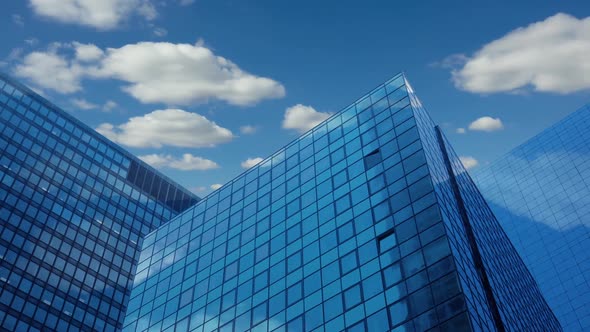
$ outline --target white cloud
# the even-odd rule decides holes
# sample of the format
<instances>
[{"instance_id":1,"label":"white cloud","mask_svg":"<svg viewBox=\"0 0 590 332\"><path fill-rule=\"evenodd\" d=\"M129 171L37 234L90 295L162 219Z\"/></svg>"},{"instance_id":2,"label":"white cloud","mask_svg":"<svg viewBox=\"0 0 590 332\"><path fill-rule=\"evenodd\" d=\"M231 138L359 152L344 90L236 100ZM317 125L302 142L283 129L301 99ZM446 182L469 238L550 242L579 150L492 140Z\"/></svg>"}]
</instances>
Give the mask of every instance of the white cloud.
<instances>
[{"instance_id":1,"label":"white cloud","mask_svg":"<svg viewBox=\"0 0 590 332\"><path fill-rule=\"evenodd\" d=\"M157 154L152 154L139 156L140 159L156 168L162 168L166 167L181 170L206 170L218 168L220 166L213 161L187 153L186 153L180 158L175 158L171 155Z\"/></svg>"},{"instance_id":2,"label":"white cloud","mask_svg":"<svg viewBox=\"0 0 590 332\"><path fill-rule=\"evenodd\" d=\"M16 14L12 14L12 19L13 23L19 26L24 26L24 21L21 15Z\"/></svg>"},{"instance_id":3,"label":"white cloud","mask_svg":"<svg viewBox=\"0 0 590 332\"><path fill-rule=\"evenodd\" d=\"M471 123L468 127L469 130L476 131L483 131L490 132L504 129L502 121L498 118L493 118L488 116L484 116L477 119Z\"/></svg>"},{"instance_id":4,"label":"white cloud","mask_svg":"<svg viewBox=\"0 0 590 332\"><path fill-rule=\"evenodd\" d=\"M292 129L296 130L301 133L305 132L314 127L331 116L332 113L318 112L313 107L300 104L287 108L285 112L282 127L286 129Z\"/></svg>"},{"instance_id":5,"label":"white cloud","mask_svg":"<svg viewBox=\"0 0 590 332\"><path fill-rule=\"evenodd\" d=\"M31 37L32 38L28 38L23 41L27 44L27 45L32 46L36 45L39 41L37 38Z\"/></svg>"},{"instance_id":6,"label":"white cloud","mask_svg":"<svg viewBox=\"0 0 590 332\"><path fill-rule=\"evenodd\" d=\"M30 0L30 6L35 14L50 19L60 22L93 27L102 30L107 30L115 28L130 17L134 15L142 17L147 20L153 20L157 15L157 11L153 3L148 0L46 0Z\"/></svg>"},{"instance_id":7,"label":"white cloud","mask_svg":"<svg viewBox=\"0 0 590 332\"><path fill-rule=\"evenodd\" d=\"M430 64L430 66L443 68L452 69L464 64L468 59L467 55L461 54L453 54L449 56L448 56L441 61L438 61Z\"/></svg>"},{"instance_id":8,"label":"white cloud","mask_svg":"<svg viewBox=\"0 0 590 332\"><path fill-rule=\"evenodd\" d=\"M462 128L457 128L456 131L456 133L461 134L467 133L466 132L465 128L460 127Z\"/></svg>"},{"instance_id":9,"label":"white cloud","mask_svg":"<svg viewBox=\"0 0 590 332\"><path fill-rule=\"evenodd\" d=\"M213 184L209 187L213 190L216 190L222 187L222 184Z\"/></svg>"},{"instance_id":10,"label":"white cloud","mask_svg":"<svg viewBox=\"0 0 590 332\"><path fill-rule=\"evenodd\" d=\"M286 91L281 84L269 78L257 76L246 72L227 59L216 55L199 41L196 45L147 42L126 45L120 48L109 48L102 50L94 45L74 42L67 44L56 44L44 52L35 52L28 54L15 70L17 76L27 78L40 87L54 90L61 93L71 93L81 90L80 80L85 79L117 79L129 84L122 89L143 103L160 103L183 105L206 102L212 99L219 100L235 105L251 105L265 99L283 97ZM75 58L63 51L75 49Z\"/></svg>"},{"instance_id":11,"label":"white cloud","mask_svg":"<svg viewBox=\"0 0 590 332\"><path fill-rule=\"evenodd\" d=\"M169 146L188 147L212 147L218 144L230 141L234 137L230 130L223 128L201 115L178 109L166 109L164 110L157 110L142 116L134 117L130 118L127 122L116 126L109 123L103 123L96 130L108 138L121 144L134 147L152 147L159 148L165 145Z\"/></svg>"},{"instance_id":12,"label":"white cloud","mask_svg":"<svg viewBox=\"0 0 590 332\"><path fill-rule=\"evenodd\" d=\"M118 104L115 102L111 100L109 100L103 105L102 110L105 112L109 112L115 108L118 107Z\"/></svg>"},{"instance_id":13,"label":"white cloud","mask_svg":"<svg viewBox=\"0 0 590 332\"><path fill-rule=\"evenodd\" d=\"M207 187L203 186L195 186L197 187L192 187L188 189L194 193L201 193L207 190Z\"/></svg>"},{"instance_id":14,"label":"white cloud","mask_svg":"<svg viewBox=\"0 0 590 332\"><path fill-rule=\"evenodd\" d=\"M17 61L22 58L22 55L24 51L23 48L13 48L5 58L0 60L0 67L3 66L7 66L11 64L13 64Z\"/></svg>"},{"instance_id":15,"label":"white cloud","mask_svg":"<svg viewBox=\"0 0 590 332\"><path fill-rule=\"evenodd\" d=\"M116 78L131 83L123 89L142 102L147 103L160 102L172 104L187 104L205 102L211 99L218 99L236 105L248 105L253 104L263 99L284 97L285 92L284 88L280 83L268 78L256 76L243 71L236 65L223 57L217 56L210 50L201 45L143 42L136 44L132 44L116 49L108 49L106 58L102 61L101 74L105 76Z\"/></svg>"},{"instance_id":16,"label":"white cloud","mask_svg":"<svg viewBox=\"0 0 590 332\"><path fill-rule=\"evenodd\" d=\"M244 125L246 126L242 126L239 128L241 133L246 135L247 134L253 134L257 131L257 127L250 125Z\"/></svg>"},{"instance_id":17,"label":"white cloud","mask_svg":"<svg viewBox=\"0 0 590 332\"><path fill-rule=\"evenodd\" d=\"M83 98L73 98L69 101L73 106L79 109L84 110L100 109L104 112L109 112L115 108L119 106L118 105L117 103L111 100L106 101L102 106L91 102Z\"/></svg>"},{"instance_id":18,"label":"white cloud","mask_svg":"<svg viewBox=\"0 0 590 332\"><path fill-rule=\"evenodd\" d=\"M63 57L57 54L55 50L50 50L46 52L32 52L25 56L21 63L16 66L14 71L17 76L29 79L35 84L42 88L50 89L63 94L73 93L82 90L80 82L85 70L82 66L67 60Z\"/></svg>"},{"instance_id":19,"label":"white cloud","mask_svg":"<svg viewBox=\"0 0 590 332\"><path fill-rule=\"evenodd\" d=\"M582 90L590 89L590 24L590 17L581 19L565 14L559 13L540 22L516 29L502 37L485 45L471 57L465 58L461 68L452 71L453 81L458 88L467 91L477 93L512 92L531 86L538 92L552 92L564 94Z\"/></svg>"},{"instance_id":20,"label":"white cloud","mask_svg":"<svg viewBox=\"0 0 590 332\"><path fill-rule=\"evenodd\" d=\"M158 15L158 13L155 6L148 0L142 0L137 8L137 13L141 16L147 20L154 20Z\"/></svg>"},{"instance_id":21,"label":"white cloud","mask_svg":"<svg viewBox=\"0 0 590 332\"><path fill-rule=\"evenodd\" d=\"M256 165L262 161L263 161L263 158L259 157L254 157L256 158L249 158L241 163L241 167L245 169L248 169Z\"/></svg>"},{"instance_id":22,"label":"white cloud","mask_svg":"<svg viewBox=\"0 0 590 332\"><path fill-rule=\"evenodd\" d=\"M470 169L477 166L479 163L476 159L470 156L460 156L459 158L462 163L466 169Z\"/></svg>"},{"instance_id":23,"label":"white cloud","mask_svg":"<svg viewBox=\"0 0 590 332\"><path fill-rule=\"evenodd\" d=\"M165 29L160 27L155 27L153 31L154 35L158 37L163 37L167 35L168 33L169 32Z\"/></svg>"},{"instance_id":24,"label":"white cloud","mask_svg":"<svg viewBox=\"0 0 590 332\"><path fill-rule=\"evenodd\" d=\"M70 101L75 107L76 107L83 110L89 110L98 108L99 106L95 104L90 102L83 98L75 98Z\"/></svg>"},{"instance_id":25,"label":"white cloud","mask_svg":"<svg viewBox=\"0 0 590 332\"><path fill-rule=\"evenodd\" d=\"M104 52L100 48L93 44L84 44L77 42L73 42L72 44L75 50L75 55L76 59L85 62L95 61L100 59L104 56Z\"/></svg>"}]
</instances>

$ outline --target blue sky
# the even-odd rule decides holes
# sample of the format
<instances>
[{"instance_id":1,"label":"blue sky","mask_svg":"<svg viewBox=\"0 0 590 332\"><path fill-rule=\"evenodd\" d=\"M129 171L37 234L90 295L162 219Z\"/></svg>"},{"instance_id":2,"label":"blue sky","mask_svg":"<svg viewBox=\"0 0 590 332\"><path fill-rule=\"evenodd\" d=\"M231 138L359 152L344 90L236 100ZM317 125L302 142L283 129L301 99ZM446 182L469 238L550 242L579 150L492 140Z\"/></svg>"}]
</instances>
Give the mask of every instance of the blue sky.
<instances>
[{"instance_id":1,"label":"blue sky","mask_svg":"<svg viewBox=\"0 0 590 332\"><path fill-rule=\"evenodd\" d=\"M486 164L584 104L590 102L590 2L584 1L490 1L473 6L473 1L423 1L405 2L382 1L211 1L169 0L33 0L25 1L4 1L0 4L2 40L0 51L0 69L19 79L77 117L203 197L213 185L225 183L243 171L247 160L268 156L312 126L402 70L436 122L440 123L459 154L472 166Z\"/></svg>"}]
</instances>

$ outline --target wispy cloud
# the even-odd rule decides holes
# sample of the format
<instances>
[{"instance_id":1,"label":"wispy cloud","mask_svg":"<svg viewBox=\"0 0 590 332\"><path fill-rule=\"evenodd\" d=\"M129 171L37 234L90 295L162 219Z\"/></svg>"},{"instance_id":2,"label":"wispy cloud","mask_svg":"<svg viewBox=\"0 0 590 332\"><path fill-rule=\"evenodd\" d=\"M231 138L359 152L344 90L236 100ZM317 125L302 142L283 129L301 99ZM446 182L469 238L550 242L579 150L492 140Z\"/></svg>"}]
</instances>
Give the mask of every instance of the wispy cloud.
<instances>
[{"instance_id":1,"label":"wispy cloud","mask_svg":"<svg viewBox=\"0 0 590 332\"><path fill-rule=\"evenodd\" d=\"M244 125L246 126L242 126L239 128L240 132L241 133L246 135L251 134L255 134L258 129L257 127L250 125Z\"/></svg>"},{"instance_id":2,"label":"wispy cloud","mask_svg":"<svg viewBox=\"0 0 590 332\"><path fill-rule=\"evenodd\" d=\"M24 26L24 20L22 16L18 14L12 14L12 19L13 23L19 26Z\"/></svg>"},{"instance_id":3,"label":"wispy cloud","mask_svg":"<svg viewBox=\"0 0 590 332\"><path fill-rule=\"evenodd\" d=\"M80 109L85 110L97 109L99 106L99 105L92 103L83 98L75 98L70 101L75 107Z\"/></svg>"},{"instance_id":4,"label":"wispy cloud","mask_svg":"<svg viewBox=\"0 0 590 332\"><path fill-rule=\"evenodd\" d=\"M476 159L470 156L460 156L459 158L463 165L464 165L465 169L470 169L476 167L479 163Z\"/></svg>"},{"instance_id":5,"label":"wispy cloud","mask_svg":"<svg viewBox=\"0 0 590 332\"><path fill-rule=\"evenodd\" d=\"M245 169L248 169L258 164L262 161L263 161L263 158L259 157L255 157L253 158L249 158L244 161L241 163L241 167Z\"/></svg>"}]
</instances>

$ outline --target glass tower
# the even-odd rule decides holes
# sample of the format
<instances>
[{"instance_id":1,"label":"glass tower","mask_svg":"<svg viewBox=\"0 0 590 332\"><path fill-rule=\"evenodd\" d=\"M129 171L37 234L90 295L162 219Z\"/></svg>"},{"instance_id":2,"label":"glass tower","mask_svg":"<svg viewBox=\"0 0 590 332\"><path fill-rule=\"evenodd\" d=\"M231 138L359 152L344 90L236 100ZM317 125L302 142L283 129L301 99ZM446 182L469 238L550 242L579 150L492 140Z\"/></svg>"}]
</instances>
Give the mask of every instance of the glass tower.
<instances>
[{"instance_id":1,"label":"glass tower","mask_svg":"<svg viewBox=\"0 0 590 332\"><path fill-rule=\"evenodd\" d=\"M199 200L195 196L35 93L0 73L0 323L0 330L21 331L72 331L87 330L112 331L121 329L139 254L141 238Z\"/></svg>"},{"instance_id":2,"label":"glass tower","mask_svg":"<svg viewBox=\"0 0 590 332\"><path fill-rule=\"evenodd\" d=\"M124 325L124 331L397 331L559 331L561 327L541 295L535 282L439 129L428 116L401 73L210 195L145 237Z\"/></svg>"},{"instance_id":3,"label":"glass tower","mask_svg":"<svg viewBox=\"0 0 590 332\"><path fill-rule=\"evenodd\" d=\"M585 106L513 150L495 162L474 172L474 177L495 214L531 272L535 277L543 294L566 331L590 331L590 106Z\"/></svg>"}]
</instances>

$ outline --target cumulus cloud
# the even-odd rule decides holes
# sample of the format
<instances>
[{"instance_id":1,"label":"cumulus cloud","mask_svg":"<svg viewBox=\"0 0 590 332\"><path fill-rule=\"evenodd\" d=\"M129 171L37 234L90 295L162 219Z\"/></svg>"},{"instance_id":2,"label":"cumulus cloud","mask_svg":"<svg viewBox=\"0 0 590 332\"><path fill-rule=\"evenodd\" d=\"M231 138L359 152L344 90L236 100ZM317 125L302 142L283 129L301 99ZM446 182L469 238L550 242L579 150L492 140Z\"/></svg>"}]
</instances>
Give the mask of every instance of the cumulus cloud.
<instances>
[{"instance_id":1,"label":"cumulus cloud","mask_svg":"<svg viewBox=\"0 0 590 332\"><path fill-rule=\"evenodd\" d=\"M142 102L146 103L155 102L162 102L172 104L187 104L205 102L209 99L217 99L236 105L248 105L253 104L263 99L284 97L285 92L284 87L272 79L256 76L243 71L234 63L222 57L216 55L210 50L201 45L144 42L136 44L127 45L117 49L108 49L106 58L102 61L101 74L109 77L113 77L129 83L124 90Z\"/></svg>"},{"instance_id":2,"label":"cumulus cloud","mask_svg":"<svg viewBox=\"0 0 590 332\"><path fill-rule=\"evenodd\" d=\"M460 156L459 158L462 163L466 169L470 169L477 166L479 163L476 159L470 156Z\"/></svg>"},{"instance_id":3,"label":"cumulus cloud","mask_svg":"<svg viewBox=\"0 0 590 332\"><path fill-rule=\"evenodd\" d=\"M184 153L181 158L176 158L170 155L160 154L152 154L139 156L140 159L156 168L171 168L181 170L206 170L218 168L220 166L213 161L187 153Z\"/></svg>"},{"instance_id":4,"label":"cumulus cloud","mask_svg":"<svg viewBox=\"0 0 590 332\"><path fill-rule=\"evenodd\" d=\"M101 30L107 30L115 28L132 16L138 16L147 20L153 20L157 15L157 11L153 3L149 0L102 0L98 1L94 0L30 0L30 6L34 13L42 17L64 23L74 24L92 27Z\"/></svg>"},{"instance_id":5,"label":"cumulus cloud","mask_svg":"<svg viewBox=\"0 0 590 332\"><path fill-rule=\"evenodd\" d=\"M216 190L222 187L222 184L213 184L209 187L213 190Z\"/></svg>"},{"instance_id":6,"label":"cumulus cloud","mask_svg":"<svg viewBox=\"0 0 590 332\"><path fill-rule=\"evenodd\" d=\"M73 93L82 90L80 82L85 70L81 65L72 62L57 54L55 50L49 50L46 52L33 52L26 55L22 61L16 66L14 71L17 76L28 79L41 88L50 89L63 94Z\"/></svg>"},{"instance_id":7,"label":"cumulus cloud","mask_svg":"<svg viewBox=\"0 0 590 332\"><path fill-rule=\"evenodd\" d=\"M287 108L285 112L282 127L286 129L293 129L301 133L305 132L314 127L331 116L332 113L320 112L316 111L313 107L300 104Z\"/></svg>"},{"instance_id":8,"label":"cumulus cloud","mask_svg":"<svg viewBox=\"0 0 590 332\"><path fill-rule=\"evenodd\" d=\"M133 117L125 123L118 125L107 123L101 124L96 130L113 141L125 145L135 147L152 147L159 148L165 145L181 147L210 147L230 141L234 136L231 131L218 125L201 115L178 109L155 110L143 116Z\"/></svg>"},{"instance_id":9,"label":"cumulus cloud","mask_svg":"<svg viewBox=\"0 0 590 332\"><path fill-rule=\"evenodd\" d=\"M460 127L462 128L457 128L456 131L456 133L461 134L467 133L466 132L465 128Z\"/></svg>"},{"instance_id":10,"label":"cumulus cloud","mask_svg":"<svg viewBox=\"0 0 590 332\"><path fill-rule=\"evenodd\" d=\"M251 105L265 99L279 98L285 96L285 89L280 83L269 78L257 76L244 71L228 59L216 55L200 42L196 44L177 44L162 42L142 42L103 50L94 45L75 42L52 47L45 51L39 51L28 54L15 69L16 76L27 78L40 87L63 93L71 93L81 90L81 79L116 79L126 83L123 90L143 103L162 103L178 105L185 105L217 100L240 106ZM73 50L75 55L68 54Z\"/></svg>"},{"instance_id":11,"label":"cumulus cloud","mask_svg":"<svg viewBox=\"0 0 590 332\"><path fill-rule=\"evenodd\" d=\"M468 127L469 130L476 131L483 131L490 132L500 130L504 128L502 121L498 118L493 118L488 116L484 116L477 119L471 123Z\"/></svg>"},{"instance_id":12,"label":"cumulus cloud","mask_svg":"<svg viewBox=\"0 0 590 332\"><path fill-rule=\"evenodd\" d=\"M244 125L246 126L242 126L239 128L241 133L246 135L249 134L253 134L257 131L257 127L250 125Z\"/></svg>"},{"instance_id":13,"label":"cumulus cloud","mask_svg":"<svg viewBox=\"0 0 590 332\"><path fill-rule=\"evenodd\" d=\"M527 87L531 87L535 90L541 92L551 92L565 94L590 89L590 21L590 17L579 19L570 15L560 13L541 21L519 28L498 39L486 44L471 57L462 57L455 55L447 63L459 60L464 60L452 73L452 78L457 88L470 92L479 93L514 92Z\"/></svg>"},{"instance_id":14,"label":"cumulus cloud","mask_svg":"<svg viewBox=\"0 0 590 332\"><path fill-rule=\"evenodd\" d=\"M262 161L263 161L263 158L259 157L254 157L256 158L249 158L244 161L241 163L241 167L245 169L248 169L256 165Z\"/></svg>"},{"instance_id":15,"label":"cumulus cloud","mask_svg":"<svg viewBox=\"0 0 590 332\"><path fill-rule=\"evenodd\" d=\"M104 52L100 48L93 44L85 44L77 42L72 42L72 46L74 47L75 53L75 59L85 62L95 61L100 59L104 56Z\"/></svg>"}]
</instances>

